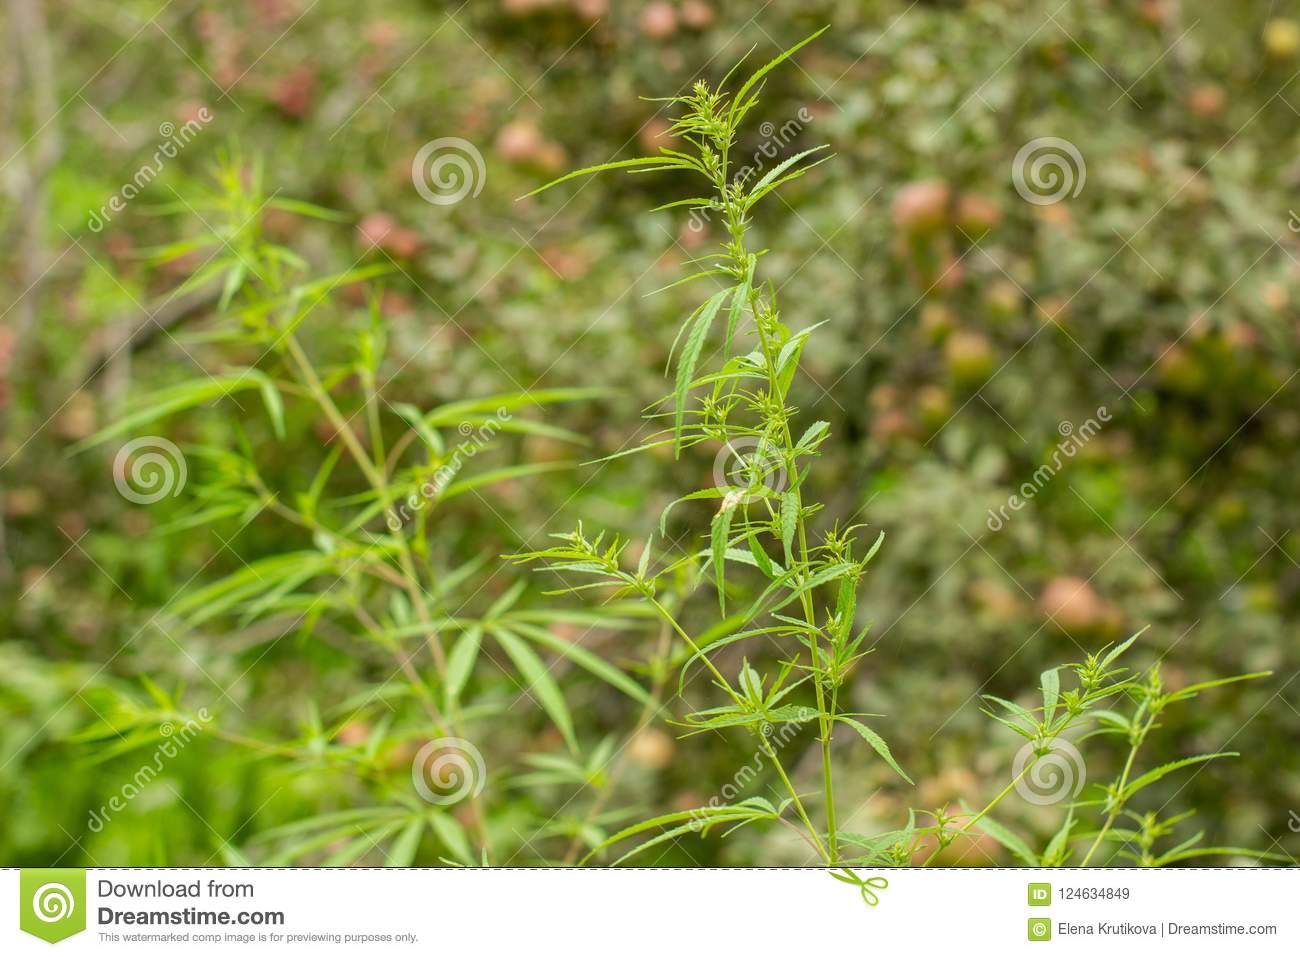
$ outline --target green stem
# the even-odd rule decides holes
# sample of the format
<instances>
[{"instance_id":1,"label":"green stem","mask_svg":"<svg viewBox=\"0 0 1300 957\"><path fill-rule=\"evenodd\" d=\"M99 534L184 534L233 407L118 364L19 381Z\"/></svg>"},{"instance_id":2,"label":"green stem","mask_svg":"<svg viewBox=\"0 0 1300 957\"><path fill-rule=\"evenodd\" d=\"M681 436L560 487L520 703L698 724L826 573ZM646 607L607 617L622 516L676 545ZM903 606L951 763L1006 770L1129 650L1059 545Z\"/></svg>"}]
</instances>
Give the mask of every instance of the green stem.
<instances>
[{"instance_id":1,"label":"green stem","mask_svg":"<svg viewBox=\"0 0 1300 957\"><path fill-rule=\"evenodd\" d=\"M775 768L783 783L789 792L798 813L823 859L829 866L832 862L830 855L820 839L794 787L779 760L774 749L762 738L760 733L760 738L762 742L762 748L772 761Z\"/></svg>"},{"instance_id":2,"label":"green stem","mask_svg":"<svg viewBox=\"0 0 1300 957\"><path fill-rule=\"evenodd\" d=\"M827 825L828 863L834 865L838 859L838 829L833 783L833 768L831 742L835 718L834 707L828 713L821 675L821 662L816 635L815 612L810 594L805 591L800 596L800 604L811 635L809 650L819 728L822 771L822 786ZM743 211L728 195L726 188L727 165L724 151L722 171L716 186L725 208L726 225L732 240L733 264L743 273L748 267L749 253L744 243L746 230ZM760 318L760 293L751 284L748 304L753 317L767 371L769 395L784 408L786 395L780 383L773 344ZM796 507L796 527L800 562L807 568L810 554L803 511L801 490L797 487L793 489ZM781 431L785 446L785 463L787 470L793 473L793 437L787 416L781 415Z\"/></svg>"},{"instance_id":3,"label":"green stem","mask_svg":"<svg viewBox=\"0 0 1300 957\"><path fill-rule=\"evenodd\" d=\"M661 632L654 659L655 676L649 695L638 716L630 741L645 730L651 723L662 706L662 699L669 675L669 669L666 664L670 648L671 633L666 621L660 624ZM571 866L577 861L582 845L582 830L598 816L610 799L628 764L627 755L621 753L614 759L615 764L602 791L585 814L569 844L562 862L562 866Z\"/></svg>"},{"instance_id":4,"label":"green stem","mask_svg":"<svg viewBox=\"0 0 1300 957\"><path fill-rule=\"evenodd\" d=\"M968 833L975 825L992 811L1001 801L1007 797L1016 786L1030 771L1040 758L1036 755L1014 779L978 813L961 827L951 832L953 837ZM951 841L946 843L942 840L943 836L940 832L938 844L921 865L926 868Z\"/></svg>"},{"instance_id":5,"label":"green stem","mask_svg":"<svg viewBox=\"0 0 1300 957\"><path fill-rule=\"evenodd\" d=\"M1153 717L1142 730L1137 738L1132 743L1123 769L1116 788L1116 802L1081 863L1080 867L1086 867L1118 817L1124 806L1123 793L1136 758L1137 754L1154 719Z\"/></svg>"},{"instance_id":6,"label":"green stem","mask_svg":"<svg viewBox=\"0 0 1300 957\"><path fill-rule=\"evenodd\" d=\"M723 689L729 694L735 703L741 704L742 700L711 661L701 650L694 640L686 632L676 620L674 616L653 596L647 595L647 600L705 664Z\"/></svg>"},{"instance_id":7,"label":"green stem","mask_svg":"<svg viewBox=\"0 0 1300 957\"><path fill-rule=\"evenodd\" d=\"M317 375L315 369L295 335L289 333L285 338L286 348L300 378L328 419L357 465L380 498L385 510L391 510L393 503L391 490L382 466L375 464ZM394 536L398 544L398 560L403 575L404 587L425 629L439 679L445 680L447 665L446 656L425 597L409 543L404 535L399 533ZM472 793L470 803L481 847L491 853L486 820L480 797ZM445 705L447 727L452 735L459 737L459 708L449 695ZM404 669L409 682L419 682L419 675ZM426 687L423 695L429 695Z\"/></svg>"}]
</instances>

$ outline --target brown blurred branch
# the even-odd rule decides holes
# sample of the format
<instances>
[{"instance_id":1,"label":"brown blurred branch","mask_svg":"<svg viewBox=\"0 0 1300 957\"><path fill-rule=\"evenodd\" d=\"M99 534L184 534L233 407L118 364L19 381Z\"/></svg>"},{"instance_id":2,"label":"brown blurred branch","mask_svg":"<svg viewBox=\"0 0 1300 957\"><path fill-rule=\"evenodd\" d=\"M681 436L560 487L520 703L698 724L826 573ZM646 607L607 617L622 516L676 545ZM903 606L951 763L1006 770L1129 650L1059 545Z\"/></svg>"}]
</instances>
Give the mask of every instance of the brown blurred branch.
<instances>
[{"instance_id":1,"label":"brown blurred branch","mask_svg":"<svg viewBox=\"0 0 1300 957\"><path fill-rule=\"evenodd\" d=\"M15 237L17 271L22 292L14 306L18 313L16 343L20 349L35 326L44 274L47 269L46 232L47 180L63 150L56 119L59 111L56 99L54 74L44 10L40 0L8 0L9 35L13 43L12 58L20 65L21 79L18 85L29 93L31 133L5 162L14 164L14 174L10 180L16 214L12 227ZM13 142L22 138L20 118L16 109L9 121Z\"/></svg>"},{"instance_id":2,"label":"brown blurred branch","mask_svg":"<svg viewBox=\"0 0 1300 957\"><path fill-rule=\"evenodd\" d=\"M126 357L149 346L159 337L202 313L217 300L219 288L213 285L193 290L180 296L170 297L141 317L136 313L125 315L109 324L110 341L102 344L76 379L84 389L117 358Z\"/></svg>"},{"instance_id":3,"label":"brown blurred branch","mask_svg":"<svg viewBox=\"0 0 1300 957\"><path fill-rule=\"evenodd\" d=\"M26 367L24 357L36 326L42 288L50 267L46 247L48 177L63 150L56 120L58 112L53 64L44 9L40 0L9 0L7 7L7 33L13 45L2 80L6 102L13 105L12 112L2 119L6 152L23 138L21 113L18 103L29 102L32 133L3 162L13 168L6 182L16 215L6 233L12 232L14 239L4 236L4 247L15 249L14 267L21 292L11 307L16 315L10 358L10 390L16 373ZM8 576L12 569L7 551L3 518L3 501L0 501L0 576ZM0 411L0 445L8 430L7 409ZM20 90L28 95L21 97L12 95Z\"/></svg>"}]
</instances>

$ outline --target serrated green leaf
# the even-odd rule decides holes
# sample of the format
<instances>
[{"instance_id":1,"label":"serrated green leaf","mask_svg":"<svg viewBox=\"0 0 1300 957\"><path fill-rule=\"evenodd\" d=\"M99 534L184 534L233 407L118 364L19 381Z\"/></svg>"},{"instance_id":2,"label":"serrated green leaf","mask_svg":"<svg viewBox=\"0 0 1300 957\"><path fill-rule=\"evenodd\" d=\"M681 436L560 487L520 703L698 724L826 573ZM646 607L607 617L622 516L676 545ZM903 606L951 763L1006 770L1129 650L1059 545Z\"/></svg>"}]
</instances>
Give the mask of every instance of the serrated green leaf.
<instances>
[{"instance_id":1,"label":"serrated green leaf","mask_svg":"<svg viewBox=\"0 0 1300 957\"><path fill-rule=\"evenodd\" d=\"M881 736L863 724L851 718L844 716L836 716L835 720L848 725L854 729L877 753L894 771L910 784L914 784L911 778L902 770L893 757L888 745Z\"/></svg>"},{"instance_id":2,"label":"serrated green leaf","mask_svg":"<svg viewBox=\"0 0 1300 957\"><path fill-rule=\"evenodd\" d=\"M799 496L797 491L791 490L782 495L780 516L781 528L781 537L785 559L788 566L793 564L792 547L797 527L799 508Z\"/></svg>"},{"instance_id":3,"label":"serrated green leaf","mask_svg":"<svg viewBox=\"0 0 1300 957\"><path fill-rule=\"evenodd\" d=\"M715 586L719 600L721 612L725 616L725 559L732 517L736 507L735 501L728 505L724 500L723 507L715 514L711 522L711 547L712 559L715 575Z\"/></svg>"},{"instance_id":4,"label":"serrated green leaf","mask_svg":"<svg viewBox=\"0 0 1300 957\"><path fill-rule=\"evenodd\" d=\"M1027 866L1032 867L1040 866L1037 858L1026 842L1020 837L1009 829L989 816L985 816L976 822L976 826L1009 851Z\"/></svg>"},{"instance_id":5,"label":"serrated green leaf","mask_svg":"<svg viewBox=\"0 0 1300 957\"><path fill-rule=\"evenodd\" d=\"M745 276L737 288L728 311L728 319L725 333L723 357L724 361L730 357L735 331L738 326L740 317L749 300L756 263L755 257L751 256L747 260Z\"/></svg>"},{"instance_id":6,"label":"serrated green leaf","mask_svg":"<svg viewBox=\"0 0 1300 957\"><path fill-rule=\"evenodd\" d=\"M769 819L774 816L771 811L755 805L754 799L732 805L706 806L657 816L625 828L607 838L589 852L581 863L585 864L596 853L625 839L658 827L686 822L685 827L675 828L646 844L641 845L619 858L616 864L654 845L691 830L703 831L716 824L740 819Z\"/></svg>"},{"instance_id":7,"label":"serrated green leaf","mask_svg":"<svg viewBox=\"0 0 1300 957\"><path fill-rule=\"evenodd\" d=\"M521 199L530 197L550 189L555 186L572 179L601 172L616 170L654 167L666 169L677 168L696 168L695 164L665 156L644 157L604 163L588 167L565 174L524 195Z\"/></svg>"},{"instance_id":8,"label":"serrated green leaf","mask_svg":"<svg viewBox=\"0 0 1300 957\"><path fill-rule=\"evenodd\" d=\"M770 170L750 188L746 203L750 207L769 191L767 187L773 184L784 172L804 158L812 154L830 148L826 145L820 145L795 154L789 157Z\"/></svg>"},{"instance_id":9,"label":"serrated green leaf","mask_svg":"<svg viewBox=\"0 0 1300 957\"><path fill-rule=\"evenodd\" d=\"M1166 763L1144 774L1128 783L1123 792L1122 798L1126 801L1141 790L1154 783L1171 773L1182 768L1203 763L1220 758L1240 756L1238 752L1215 752L1189 757Z\"/></svg>"},{"instance_id":10,"label":"serrated green leaf","mask_svg":"<svg viewBox=\"0 0 1300 957\"><path fill-rule=\"evenodd\" d=\"M1054 668L1043 672L1040 681L1043 698L1044 724L1051 724L1059 697L1060 683L1058 670Z\"/></svg>"},{"instance_id":11,"label":"serrated green leaf","mask_svg":"<svg viewBox=\"0 0 1300 957\"><path fill-rule=\"evenodd\" d=\"M682 447L683 429L687 396L691 386L695 368L707 337L710 326L727 297L734 294L735 288L719 291L708 299L699 310L684 343L678 363L674 396L674 431L679 455Z\"/></svg>"},{"instance_id":12,"label":"serrated green leaf","mask_svg":"<svg viewBox=\"0 0 1300 957\"><path fill-rule=\"evenodd\" d=\"M765 64L749 77L733 97L730 114L732 126L736 125L752 105L752 101L745 102L746 95L773 69L792 56L799 50L822 35L829 27L822 28L786 50Z\"/></svg>"}]
</instances>

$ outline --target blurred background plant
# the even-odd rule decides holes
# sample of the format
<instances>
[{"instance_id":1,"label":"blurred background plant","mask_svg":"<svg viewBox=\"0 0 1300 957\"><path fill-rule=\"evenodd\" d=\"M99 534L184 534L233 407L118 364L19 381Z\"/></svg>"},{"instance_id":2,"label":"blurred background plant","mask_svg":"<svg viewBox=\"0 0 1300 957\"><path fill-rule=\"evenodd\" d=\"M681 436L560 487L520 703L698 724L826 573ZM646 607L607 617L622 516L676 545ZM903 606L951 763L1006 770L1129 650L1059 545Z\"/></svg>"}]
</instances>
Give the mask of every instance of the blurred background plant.
<instances>
[{"instance_id":1,"label":"blurred background plant","mask_svg":"<svg viewBox=\"0 0 1300 957\"><path fill-rule=\"evenodd\" d=\"M364 752L380 721L334 722L384 683L325 622L185 621L172 613L179 595L286 551L287 529L267 516L175 531L222 462L185 451L201 445L243 455L250 441L269 488L305 491L323 460L348 454L327 419L288 399L280 441L256 389L148 426L182 450L191 488L146 504L128 498L127 433L74 456L69 450L133 409L127 400L219 368L254 366L262 351L220 336L229 271L204 273L240 247L249 222L220 223L202 203L217 153L236 136L246 157L265 156L259 235L311 265L308 280L360 271L312 316L307 348L335 365L373 328L387 345L375 369L395 401L422 410L505 393L607 387L616 392L527 416L590 442L577 452L559 435L509 433L465 473L607 456L646 440L629 424L662 393L662 368L691 290L644 295L671 282L724 228L683 208L633 215L661 200L664 174L606 179L518 203L515 199L566 169L672 147L664 104L637 99L718 76L752 45L761 61L826 23L832 30L766 86L764 119L741 148L765 167L825 141L839 157L787 191L754 228L789 315L823 325L791 394L808 421L827 420L838 441L819 462L826 516L887 533L888 553L864 579L857 618L875 652L845 692L852 709L909 715L888 737L915 791L878 763L846 761L836 786L871 798L841 812L842 827L867 834L895 826L908 807L981 806L1000 792L1018 737L990 734L979 694L1023 699L1045 668L1152 625L1132 655L1162 658L1170 692L1216 676L1273 670L1273 677L1215 689L1212 706L1169 710L1147 746L1152 767L1182 755L1237 750L1244 756L1158 782L1150 791L1200 809L1208 843L1295 853L1297 706L1296 394L1300 22L1265 0L1066 5L1036 0L731 4L528 0L442 5L397 0L364 13L338 1L13 3L3 13L13 53L0 62L4 313L0 334L0 491L2 498L0 857L7 863L193 863L267 858L311 837L306 859L381 863L403 831L320 817L372 806L376 795L408 797L416 740L375 781L331 767L333 748ZM496 863L558 860L627 823L609 811L696 808L748 764L749 750L714 734L677 740L627 696L550 649L541 656L565 688L580 756L539 701L482 723ZM679 489L706 483L714 456L704 450L508 478L440 505L434 549L444 569L541 544L561 509L643 543ZM664 685L669 646L657 631L549 622L545 633L599 652L650 692ZM788 835L749 830L728 841L665 842L645 863L803 862L808 851ZM99 832L87 823L157 746L140 732L203 709L215 717ZM477 179L455 203L429 203L412 181L421 146L450 136L473 146L468 162L436 170ZM1057 180L1012 175L1023 146L1048 137L1069 143ZM460 586L480 618L522 576L491 562ZM518 676L500 654L476 671L474 694L507 707L519 697ZM1003 821L1041 847L1058 828L1060 808L1020 801ZM954 840L938 862L1011 862L1013 852L989 836ZM408 851L421 863L475 856L445 827ZM709 525L710 503L682 503L672 517L683 542ZM1091 775L1118 781L1124 757L1084 742ZM288 760L262 758L216 731L307 751ZM817 780L821 756L810 745L787 765L795 782ZM195 245L155 265L177 230L177 209ZM129 754L90 744L87 727L132 740ZM338 212L347 225L313 218L286 197ZM342 392L365 387L350 371L323 381ZM773 781L761 773L741 796L771 796ZM1023 501L995 531L990 518L1016 494ZM1102 427L1060 452L1090 419ZM473 833L467 805L447 815ZM316 819L298 836L273 830Z\"/></svg>"}]
</instances>

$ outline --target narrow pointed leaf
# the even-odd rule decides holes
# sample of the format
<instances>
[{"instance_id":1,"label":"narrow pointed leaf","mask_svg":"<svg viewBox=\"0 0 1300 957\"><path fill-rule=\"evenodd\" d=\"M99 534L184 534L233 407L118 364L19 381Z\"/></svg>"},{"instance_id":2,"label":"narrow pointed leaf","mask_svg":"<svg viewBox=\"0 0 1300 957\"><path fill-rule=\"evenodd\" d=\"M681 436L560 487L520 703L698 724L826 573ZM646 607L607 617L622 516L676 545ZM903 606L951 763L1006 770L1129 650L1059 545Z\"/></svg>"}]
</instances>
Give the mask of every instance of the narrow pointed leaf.
<instances>
[{"instance_id":1,"label":"narrow pointed leaf","mask_svg":"<svg viewBox=\"0 0 1300 957\"><path fill-rule=\"evenodd\" d=\"M837 716L837 720L852 727L877 753L891 768L910 784L915 784L912 780L901 768L894 759L886 742L878 734L856 720L843 716Z\"/></svg>"},{"instance_id":2,"label":"narrow pointed leaf","mask_svg":"<svg viewBox=\"0 0 1300 957\"><path fill-rule=\"evenodd\" d=\"M504 628L493 628L492 634L520 672L526 693L538 701L561 733L571 752L577 753L578 749L571 715L562 693L541 660L522 639Z\"/></svg>"},{"instance_id":3,"label":"narrow pointed leaf","mask_svg":"<svg viewBox=\"0 0 1300 957\"><path fill-rule=\"evenodd\" d=\"M683 435L682 431L687 397L692 381L695 368L707 337L710 326L726 298L734 293L735 289L726 289L712 296L700 311L684 343L678 365L674 398L674 430L677 440L677 448L680 453Z\"/></svg>"}]
</instances>

